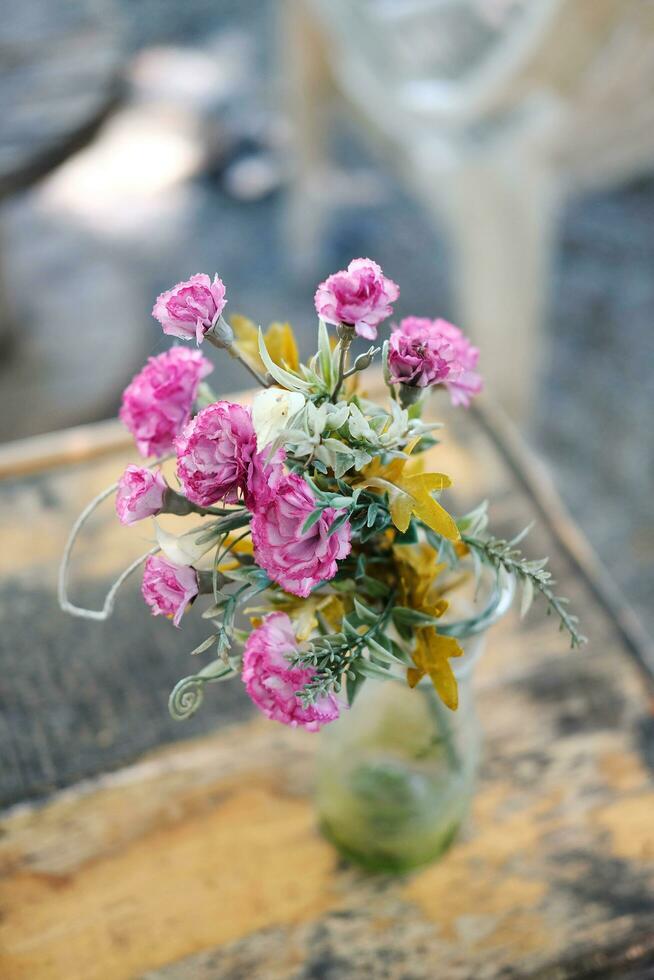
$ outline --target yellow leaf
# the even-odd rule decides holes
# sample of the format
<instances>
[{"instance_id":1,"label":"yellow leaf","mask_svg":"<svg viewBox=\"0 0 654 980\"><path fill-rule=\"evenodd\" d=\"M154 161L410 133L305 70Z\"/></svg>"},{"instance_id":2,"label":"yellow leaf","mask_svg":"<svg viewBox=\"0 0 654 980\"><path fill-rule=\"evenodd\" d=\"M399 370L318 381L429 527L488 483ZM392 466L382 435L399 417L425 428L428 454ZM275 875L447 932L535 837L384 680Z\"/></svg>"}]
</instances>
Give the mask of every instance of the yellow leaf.
<instances>
[{"instance_id":1,"label":"yellow leaf","mask_svg":"<svg viewBox=\"0 0 654 980\"><path fill-rule=\"evenodd\" d=\"M244 357L251 366L257 370L263 370L263 365L259 356L258 345L258 329L255 323L248 318L239 314L232 314L229 319L229 323L234 333L235 345L240 354Z\"/></svg>"},{"instance_id":2,"label":"yellow leaf","mask_svg":"<svg viewBox=\"0 0 654 980\"><path fill-rule=\"evenodd\" d=\"M299 367L299 354L293 331L289 323L273 322L269 326L264 335L266 346L271 357L275 363L292 371L297 371Z\"/></svg>"},{"instance_id":3,"label":"yellow leaf","mask_svg":"<svg viewBox=\"0 0 654 980\"><path fill-rule=\"evenodd\" d=\"M408 458L395 458L383 466L377 458L362 472L363 479L357 486L386 490L389 495L389 511L394 525L402 532L406 532L413 513L435 532L452 541L458 541L460 536L456 523L446 510L432 497L432 493L447 488L452 484L450 478L446 474L414 472L421 461ZM421 438L416 436L405 448L405 452L409 458Z\"/></svg>"},{"instance_id":4,"label":"yellow leaf","mask_svg":"<svg viewBox=\"0 0 654 980\"><path fill-rule=\"evenodd\" d=\"M441 617L448 607L448 603L442 596L444 591L437 579L446 567L446 563L439 563L436 551L426 542L419 542L414 544L395 544L393 550L399 578L401 604L435 617Z\"/></svg>"},{"instance_id":5,"label":"yellow leaf","mask_svg":"<svg viewBox=\"0 0 654 980\"><path fill-rule=\"evenodd\" d=\"M297 370L299 366L299 354L293 331L289 323L272 322L264 334L264 338L268 352L275 364L293 371ZM232 314L229 321L234 333L236 349L255 370L265 373L265 367L260 357L258 343L258 329L255 323L248 318L239 314Z\"/></svg>"},{"instance_id":6,"label":"yellow leaf","mask_svg":"<svg viewBox=\"0 0 654 980\"><path fill-rule=\"evenodd\" d=\"M414 509L415 501L413 497L401 491L397 492L391 492L389 495L389 509L392 521L396 528L402 532L406 531L409 525Z\"/></svg>"},{"instance_id":7,"label":"yellow leaf","mask_svg":"<svg viewBox=\"0 0 654 980\"><path fill-rule=\"evenodd\" d=\"M412 655L416 667L407 669L407 680L410 687L414 687L425 675L429 676L438 694L448 708L456 710L458 703L458 690L455 676L448 658L461 656L463 652L456 639L438 633L434 627L417 630L417 642L416 649Z\"/></svg>"},{"instance_id":8,"label":"yellow leaf","mask_svg":"<svg viewBox=\"0 0 654 980\"><path fill-rule=\"evenodd\" d=\"M295 605L295 610L290 614L293 621L296 637L302 641L307 640L318 624L318 614L320 614L327 624L336 632L340 630L343 617L345 612L343 603L339 596L333 595L322 596L316 595L303 600Z\"/></svg>"},{"instance_id":9,"label":"yellow leaf","mask_svg":"<svg viewBox=\"0 0 654 980\"><path fill-rule=\"evenodd\" d=\"M415 476L405 477L402 482L402 489L409 494L413 502L411 508L414 514L433 530L442 536L453 541L457 541L460 535L454 519L449 514L431 495L431 491L435 489L439 490L450 485L450 479L443 474L420 474Z\"/></svg>"},{"instance_id":10,"label":"yellow leaf","mask_svg":"<svg viewBox=\"0 0 654 980\"><path fill-rule=\"evenodd\" d=\"M344 604L341 597L332 594L326 595L313 594L307 598L298 598L289 594L281 594L276 596L272 604L267 603L258 607L249 607L244 610L245 614L251 616L256 615L261 622L261 616L274 611L281 611L286 613L292 621L296 638L300 641L306 641L319 625L318 614L335 633L340 631L345 610Z\"/></svg>"}]
</instances>

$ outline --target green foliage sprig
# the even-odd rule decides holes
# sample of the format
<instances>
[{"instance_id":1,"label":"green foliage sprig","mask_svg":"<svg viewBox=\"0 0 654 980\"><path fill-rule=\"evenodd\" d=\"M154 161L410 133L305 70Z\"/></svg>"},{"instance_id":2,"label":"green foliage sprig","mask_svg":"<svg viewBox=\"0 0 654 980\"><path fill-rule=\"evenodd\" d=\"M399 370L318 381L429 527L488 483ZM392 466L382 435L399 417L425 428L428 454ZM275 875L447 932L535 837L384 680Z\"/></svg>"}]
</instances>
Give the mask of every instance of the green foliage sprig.
<instances>
[{"instance_id":1,"label":"green foliage sprig","mask_svg":"<svg viewBox=\"0 0 654 980\"><path fill-rule=\"evenodd\" d=\"M492 537L482 539L463 534L462 539L466 545L486 563L515 576L522 588L521 614L524 615L530 607L535 589L543 596L547 604L547 612L558 617L561 631L565 630L569 634L571 648L577 648L587 642L587 638L578 631L578 617L570 613L566 607L569 600L556 594L554 590L556 583L550 571L545 567L549 559L528 560L515 545L515 540L509 541Z\"/></svg>"},{"instance_id":2,"label":"green foliage sprig","mask_svg":"<svg viewBox=\"0 0 654 980\"><path fill-rule=\"evenodd\" d=\"M391 592L383 609L378 612L359 599L354 599L354 611L343 617L342 632L324 634L313 639L291 659L291 666L309 668L314 672L313 679L297 692L304 705L312 704L331 693L340 691L343 678L347 681L348 700L352 702L360 682L366 677L389 678L388 668L393 664L404 665L406 661L390 650L382 635L394 610L395 593ZM364 659L366 649L371 654L370 659Z\"/></svg>"}]
</instances>

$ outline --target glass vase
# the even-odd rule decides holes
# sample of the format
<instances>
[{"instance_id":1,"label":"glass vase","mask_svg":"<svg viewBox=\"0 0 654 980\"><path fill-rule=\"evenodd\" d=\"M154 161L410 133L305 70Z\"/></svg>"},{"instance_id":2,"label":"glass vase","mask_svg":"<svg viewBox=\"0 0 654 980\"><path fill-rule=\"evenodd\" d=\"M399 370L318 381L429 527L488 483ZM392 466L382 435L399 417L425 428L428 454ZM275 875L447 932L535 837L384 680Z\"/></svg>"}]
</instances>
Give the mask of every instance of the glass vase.
<instances>
[{"instance_id":1,"label":"glass vase","mask_svg":"<svg viewBox=\"0 0 654 980\"><path fill-rule=\"evenodd\" d=\"M428 676L413 690L400 680L366 680L350 709L336 722L325 727L320 734L316 791L317 808L322 831L346 857L374 871L399 872L434 861L453 841L467 815L474 790L481 743L472 682L474 669L484 651L487 629L506 611L513 597L512 579L500 585L494 582L479 614L440 626L438 630L457 637L465 653L451 662L458 681L459 706L452 712L441 702Z\"/></svg>"}]
</instances>

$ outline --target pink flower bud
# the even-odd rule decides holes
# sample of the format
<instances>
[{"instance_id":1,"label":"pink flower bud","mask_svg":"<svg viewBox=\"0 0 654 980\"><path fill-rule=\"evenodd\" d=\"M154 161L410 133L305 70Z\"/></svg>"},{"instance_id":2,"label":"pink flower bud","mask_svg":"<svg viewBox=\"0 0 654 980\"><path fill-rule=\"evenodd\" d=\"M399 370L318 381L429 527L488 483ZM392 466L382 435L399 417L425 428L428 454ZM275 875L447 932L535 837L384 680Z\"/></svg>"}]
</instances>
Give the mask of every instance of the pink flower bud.
<instances>
[{"instance_id":1,"label":"pink flower bud","mask_svg":"<svg viewBox=\"0 0 654 980\"><path fill-rule=\"evenodd\" d=\"M379 265L370 259L360 258L351 261L346 270L342 270L332 275L320 284L315 295L315 307L318 314L326 322L334 324L343 323L353 325L357 334L373 341L377 335L377 326L392 313L392 304L399 297L399 287L391 280L385 277Z\"/></svg>"},{"instance_id":2,"label":"pink flower bud","mask_svg":"<svg viewBox=\"0 0 654 980\"><path fill-rule=\"evenodd\" d=\"M480 376L474 372L479 354L479 350L469 342L460 329L442 319L430 320L426 318L409 317L402 320L392 333L389 341L388 368L391 382L419 388L442 384L448 389L453 405L468 405L472 396L481 390L482 384Z\"/></svg>"},{"instance_id":3,"label":"pink flower bud","mask_svg":"<svg viewBox=\"0 0 654 980\"><path fill-rule=\"evenodd\" d=\"M225 287L221 279L216 275L212 282L207 274L201 273L192 276L188 281L180 282L171 289L159 295L153 307L152 314L160 323L164 333L183 339L196 339L198 344L202 341L205 333L214 326L226 305L225 294Z\"/></svg>"},{"instance_id":4,"label":"pink flower bud","mask_svg":"<svg viewBox=\"0 0 654 980\"><path fill-rule=\"evenodd\" d=\"M399 383L416 387L426 387L443 382L453 373L459 371L453 346L436 328L437 322L425 318L409 317L402 320L397 328L392 331L389 342L388 366L392 383Z\"/></svg>"},{"instance_id":5,"label":"pink flower bud","mask_svg":"<svg viewBox=\"0 0 654 980\"><path fill-rule=\"evenodd\" d=\"M157 515L162 510L167 485L160 471L155 471L130 464L125 470L119 482L115 502L116 512L122 525L130 525L148 517Z\"/></svg>"},{"instance_id":6,"label":"pink flower bud","mask_svg":"<svg viewBox=\"0 0 654 980\"><path fill-rule=\"evenodd\" d=\"M163 557L149 556L145 564L141 591L144 599L155 616L160 615L171 617L175 626L178 627L182 616L191 600L198 594L198 586L197 573L192 567L175 565Z\"/></svg>"}]
</instances>

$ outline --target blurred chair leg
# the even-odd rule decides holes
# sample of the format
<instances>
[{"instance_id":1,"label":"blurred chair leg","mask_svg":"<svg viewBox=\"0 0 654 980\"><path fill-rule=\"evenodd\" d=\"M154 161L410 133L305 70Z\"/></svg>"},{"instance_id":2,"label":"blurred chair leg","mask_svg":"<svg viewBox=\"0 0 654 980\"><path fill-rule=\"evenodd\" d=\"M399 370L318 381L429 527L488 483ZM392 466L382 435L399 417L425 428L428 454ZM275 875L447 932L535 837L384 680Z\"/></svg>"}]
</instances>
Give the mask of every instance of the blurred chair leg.
<instances>
[{"instance_id":1,"label":"blurred chair leg","mask_svg":"<svg viewBox=\"0 0 654 980\"><path fill-rule=\"evenodd\" d=\"M494 160L465 162L429 182L428 201L441 218L445 217L453 254L455 302L460 325L484 348L480 366L487 388L517 421L527 423L536 401L538 380L543 356L543 322L547 298L553 237L558 209L557 183L553 177L519 158L510 164L497 164Z\"/></svg>"},{"instance_id":2,"label":"blurred chair leg","mask_svg":"<svg viewBox=\"0 0 654 980\"><path fill-rule=\"evenodd\" d=\"M280 24L280 61L284 68L283 85L288 116L291 124L292 166L284 219L285 223L284 234L292 270L299 276L314 274L319 264L322 231L329 204L330 169L328 160L329 104L335 91L319 28L311 17L303 0L286 0L279 6Z\"/></svg>"}]
</instances>

